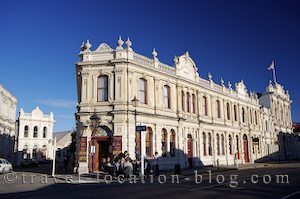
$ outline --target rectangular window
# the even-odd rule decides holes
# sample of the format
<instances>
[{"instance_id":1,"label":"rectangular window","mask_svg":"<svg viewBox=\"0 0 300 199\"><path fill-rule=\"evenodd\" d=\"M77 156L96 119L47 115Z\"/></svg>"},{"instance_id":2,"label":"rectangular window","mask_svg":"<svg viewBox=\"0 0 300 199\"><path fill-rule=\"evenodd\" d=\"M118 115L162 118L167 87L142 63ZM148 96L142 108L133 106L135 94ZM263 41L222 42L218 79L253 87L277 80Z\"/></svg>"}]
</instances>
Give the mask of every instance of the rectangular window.
<instances>
[{"instance_id":1,"label":"rectangular window","mask_svg":"<svg viewBox=\"0 0 300 199\"><path fill-rule=\"evenodd\" d=\"M204 95L203 97L202 106L203 115L206 116L207 116L207 99Z\"/></svg>"},{"instance_id":2,"label":"rectangular window","mask_svg":"<svg viewBox=\"0 0 300 199\"><path fill-rule=\"evenodd\" d=\"M169 108L170 109L171 108L170 103L170 87L168 86L164 86L163 92L164 96L164 106L165 108Z\"/></svg>"},{"instance_id":3,"label":"rectangular window","mask_svg":"<svg viewBox=\"0 0 300 199\"><path fill-rule=\"evenodd\" d=\"M147 104L147 82L146 80L141 78L140 80L139 78L139 97L140 103L145 104Z\"/></svg>"},{"instance_id":4,"label":"rectangular window","mask_svg":"<svg viewBox=\"0 0 300 199\"><path fill-rule=\"evenodd\" d=\"M195 103L196 99L195 101L195 96L193 93L192 98L192 113L196 114L194 113L196 113L196 108Z\"/></svg>"},{"instance_id":5,"label":"rectangular window","mask_svg":"<svg viewBox=\"0 0 300 199\"><path fill-rule=\"evenodd\" d=\"M100 102L104 101L108 101L108 76L104 75L98 78L98 101Z\"/></svg>"}]
</instances>

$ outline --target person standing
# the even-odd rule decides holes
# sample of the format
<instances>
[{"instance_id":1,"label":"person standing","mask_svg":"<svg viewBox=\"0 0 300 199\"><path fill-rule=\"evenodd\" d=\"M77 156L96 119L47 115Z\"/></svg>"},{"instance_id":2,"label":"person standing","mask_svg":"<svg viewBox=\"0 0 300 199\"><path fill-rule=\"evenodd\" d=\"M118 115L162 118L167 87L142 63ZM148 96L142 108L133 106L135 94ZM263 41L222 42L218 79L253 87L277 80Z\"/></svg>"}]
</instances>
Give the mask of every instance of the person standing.
<instances>
[{"instance_id":1,"label":"person standing","mask_svg":"<svg viewBox=\"0 0 300 199\"><path fill-rule=\"evenodd\" d=\"M154 164L155 175L158 176L160 175L159 167L158 160L158 153L156 150L154 157L153 155L154 161L153 165Z\"/></svg>"}]
</instances>

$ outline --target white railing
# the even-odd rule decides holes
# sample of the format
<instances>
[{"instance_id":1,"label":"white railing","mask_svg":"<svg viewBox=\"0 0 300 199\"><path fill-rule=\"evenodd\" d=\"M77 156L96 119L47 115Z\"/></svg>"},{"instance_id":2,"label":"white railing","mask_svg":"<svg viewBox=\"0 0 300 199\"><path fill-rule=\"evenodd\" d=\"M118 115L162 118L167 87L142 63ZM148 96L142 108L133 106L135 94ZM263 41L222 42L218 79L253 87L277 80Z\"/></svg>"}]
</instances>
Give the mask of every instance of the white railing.
<instances>
[{"instance_id":1,"label":"white railing","mask_svg":"<svg viewBox=\"0 0 300 199\"><path fill-rule=\"evenodd\" d=\"M133 53L133 60L138 63L149 66L149 67L153 67L153 60L143 56L135 53L134 55Z\"/></svg>"},{"instance_id":2,"label":"white railing","mask_svg":"<svg viewBox=\"0 0 300 199\"><path fill-rule=\"evenodd\" d=\"M175 74L175 68L172 67L167 65L160 62L158 65L158 68L168 73Z\"/></svg>"},{"instance_id":3,"label":"white railing","mask_svg":"<svg viewBox=\"0 0 300 199\"><path fill-rule=\"evenodd\" d=\"M136 53L135 54L134 52L133 57L134 62L141 64L142 64L149 67L154 68L154 60L144 56L140 55ZM159 69L170 74L175 74L175 68L172 67L166 64L164 64L158 61L158 69Z\"/></svg>"}]
</instances>

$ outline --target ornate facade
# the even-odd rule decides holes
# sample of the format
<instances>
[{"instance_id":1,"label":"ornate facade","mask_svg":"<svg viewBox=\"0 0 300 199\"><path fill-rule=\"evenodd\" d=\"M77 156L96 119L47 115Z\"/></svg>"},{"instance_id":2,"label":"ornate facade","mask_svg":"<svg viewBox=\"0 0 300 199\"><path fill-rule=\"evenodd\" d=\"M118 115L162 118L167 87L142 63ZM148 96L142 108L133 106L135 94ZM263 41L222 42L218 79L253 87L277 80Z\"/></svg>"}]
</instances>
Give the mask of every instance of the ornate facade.
<instances>
[{"instance_id":1,"label":"ornate facade","mask_svg":"<svg viewBox=\"0 0 300 199\"><path fill-rule=\"evenodd\" d=\"M25 113L22 108L19 113L19 117L17 121L17 144L18 160L17 164L21 164L20 163L22 159L30 158L38 160L43 159L53 159L53 147L52 143L53 135L53 131L54 117L52 112L48 115L44 115L42 111L37 107L30 113Z\"/></svg>"},{"instance_id":2,"label":"ornate facade","mask_svg":"<svg viewBox=\"0 0 300 199\"><path fill-rule=\"evenodd\" d=\"M0 86L0 157L4 157L10 161L14 161L13 157L15 136L15 127L16 113L17 99L8 91L1 85Z\"/></svg>"},{"instance_id":3,"label":"ornate facade","mask_svg":"<svg viewBox=\"0 0 300 199\"><path fill-rule=\"evenodd\" d=\"M147 158L151 158L156 150L161 157L159 162L161 169L174 168L174 164L180 164L182 168L190 166L213 165L233 165L235 157L240 163L251 162L278 151L278 145L277 136L279 132L292 133L292 127L290 105L291 101L288 93L277 83L270 83L263 94L248 92L242 80L234 85L229 82L227 86L222 79L219 84L214 81L212 75L208 74L208 79L204 79L199 76L198 68L190 56L188 52L174 59L174 66L170 66L159 61L158 54L154 48L151 59L133 51L131 42L128 38L125 49L124 43L120 37L114 50L103 42L97 49L92 51L89 41L81 45L80 60L76 65L77 78L78 110L76 114L77 124L78 151L77 155L80 172L94 171L98 169L98 165L101 158L108 155L116 154L115 151L128 151L132 159L138 158L141 152L141 140L139 134L135 132L135 125L146 125L145 138L145 149ZM100 118L99 128L94 133L90 118L95 112ZM139 101L136 107L132 101L135 96ZM108 136L111 131L113 136Z\"/></svg>"}]
</instances>

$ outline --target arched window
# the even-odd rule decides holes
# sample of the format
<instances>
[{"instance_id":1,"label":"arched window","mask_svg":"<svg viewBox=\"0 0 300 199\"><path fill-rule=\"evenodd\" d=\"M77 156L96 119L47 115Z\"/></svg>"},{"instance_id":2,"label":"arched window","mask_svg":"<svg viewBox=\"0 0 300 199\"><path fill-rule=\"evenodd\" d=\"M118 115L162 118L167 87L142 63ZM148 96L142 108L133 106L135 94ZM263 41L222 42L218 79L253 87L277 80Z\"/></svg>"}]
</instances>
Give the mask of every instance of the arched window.
<instances>
[{"instance_id":1,"label":"arched window","mask_svg":"<svg viewBox=\"0 0 300 199\"><path fill-rule=\"evenodd\" d=\"M23 159L31 158L30 157L30 155L28 151L28 145L24 145L23 148Z\"/></svg>"},{"instance_id":2,"label":"arched window","mask_svg":"<svg viewBox=\"0 0 300 199\"><path fill-rule=\"evenodd\" d=\"M216 135L217 143L217 155L220 155L220 139L219 134Z\"/></svg>"},{"instance_id":3,"label":"arched window","mask_svg":"<svg viewBox=\"0 0 300 199\"><path fill-rule=\"evenodd\" d=\"M166 129L162 129L161 138L162 136L161 140L162 150L162 156L165 157L167 156L167 133Z\"/></svg>"},{"instance_id":4,"label":"arched window","mask_svg":"<svg viewBox=\"0 0 300 199\"><path fill-rule=\"evenodd\" d=\"M175 135L175 131L172 129L171 128L170 135L170 154L171 156L175 156L175 139L176 139Z\"/></svg>"},{"instance_id":5,"label":"arched window","mask_svg":"<svg viewBox=\"0 0 300 199\"><path fill-rule=\"evenodd\" d=\"M141 141L140 132L138 131L136 131L135 143L135 147L136 159L140 159L141 157Z\"/></svg>"},{"instance_id":6,"label":"arched window","mask_svg":"<svg viewBox=\"0 0 300 199\"><path fill-rule=\"evenodd\" d=\"M206 156L207 155L206 148L206 144L207 140L206 139L206 135L204 131L203 133L203 155Z\"/></svg>"},{"instance_id":7,"label":"arched window","mask_svg":"<svg viewBox=\"0 0 300 199\"><path fill-rule=\"evenodd\" d=\"M233 108L234 108L234 120L237 121L237 109L235 104Z\"/></svg>"},{"instance_id":8,"label":"arched window","mask_svg":"<svg viewBox=\"0 0 300 199\"><path fill-rule=\"evenodd\" d=\"M202 112L204 116L207 116L208 115L207 106L207 97L205 96L203 96L202 101Z\"/></svg>"},{"instance_id":9,"label":"arched window","mask_svg":"<svg viewBox=\"0 0 300 199\"><path fill-rule=\"evenodd\" d=\"M255 123L257 126L258 123L257 112L255 110Z\"/></svg>"},{"instance_id":10,"label":"arched window","mask_svg":"<svg viewBox=\"0 0 300 199\"><path fill-rule=\"evenodd\" d=\"M211 157L212 155L212 138L210 133L208 133L208 153Z\"/></svg>"},{"instance_id":11,"label":"arched window","mask_svg":"<svg viewBox=\"0 0 300 199\"><path fill-rule=\"evenodd\" d=\"M32 152L32 157L33 159L37 159L37 152L38 148L36 144L35 146L34 144Z\"/></svg>"},{"instance_id":12,"label":"arched window","mask_svg":"<svg viewBox=\"0 0 300 199\"><path fill-rule=\"evenodd\" d=\"M36 138L38 137L38 127L36 125L34 128L33 137Z\"/></svg>"},{"instance_id":13,"label":"arched window","mask_svg":"<svg viewBox=\"0 0 300 199\"><path fill-rule=\"evenodd\" d=\"M24 127L24 137L27 138L29 133L29 129L27 125Z\"/></svg>"},{"instance_id":14,"label":"arched window","mask_svg":"<svg viewBox=\"0 0 300 199\"><path fill-rule=\"evenodd\" d=\"M146 153L147 157L152 157L153 153L152 147L153 133L151 128L149 127L148 126L146 133Z\"/></svg>"},{"instance_id":15,"label":"arched window","mask_svg":"<svg viewBox=\"0 0 300 199\"><path fill-rule=\"evenodd\" d=\"M218 100L216 100L216 110L217 118L221 118L221 114L220 101Z\"/></svg>"},{"instance_id":16,"label":"arched window","mask_svg":"<svg viewBox=\"0 0 300 199\"><path fill-rule=\"evenodd\" d=\"M227 112L227 120L230 120L230 107L229 103L226 104Z\"/></svg>"},{"instance_id":17,"label":"arched window","mask_svg":"<svg viewBox=\"0 0 300 199\"><path fill-rule=\"evenodd\" d=\"M168 108L169 109L171 108L170 93L170 87L166 85L165 85L163 90L164 98L164 108Z\"/></svg>"},{"instance_id":18,"label":"arched window","mask_svg":"<svg viewBox=\"0 0 300 199\"><path fill-rule=\"evenodd\" d=\"M186 104L187 108L187 112L190 112L190 95L188 91L187 94Z\"/></svg>"},{"instance_id":19,"label":"arched window","mask_svg":"<svg viewBox=\"0 0 300 199\"><path fill-rule=\"evenodd\" d=\"M46 138L47 136L47 128L45 126L43 129L43 138Z\"/></svg>"},{"instance_id":20,"label":"arched window","mask_svg":"<svg viewBox=\"0 0 300 199\"><path fill-rule=\"evenodd\" d=\"M245 123L245 111L243 107L242 108L242 122Z\"/></svg>"},{"instance_id":21,"label":"arched window","mask_svg":"<svg viewBox=\"0 0 300 199\"><path fill-rule=\"evenodd\" d=\"M231 156L233 154L232 147L232 138L230 134L228 139L229 145L229 152Z\"/></svg>"},{"instance_id":22,"label":"arched window","mask_svg":"<svg viewBox=\"0 0 300 199\"><path fill-rule=\"evenodd\" d=\"M196 102L195 97L195 96L196 95L192 94L192 113L194 113L195 115L196 110L195 105L195 100Z\"/></svg>"},{"instance_id":23,"label":"arched window","mask_svg":"<svg viewBox=\"0 0 300 199\"><path fill-rule=\"evenodd\" d=\"M143 79L145 78L140 78L139 81L139 97L140 103L145 104L147 104L147 80Z\"/></svg>"},{"instance_id":24,"label":"arched window","mask_svg":"<svg viewBox=\"0 0 300 199\"><path fill-rule=\"evenodd\" d=\"M107 75L103 75L98 77L98 102L108 101L108 77Z\"/></svg>"},{"instance_id":25,"label":"arched window","mask_svg":"<svg viewBox=\"0 0 300 199\"><path fill-rule=\"evenodd\" d=\"M222 155L225 155L225 139L223 133L221 136L222 152Z\"/></svg>"}]
</instances>

